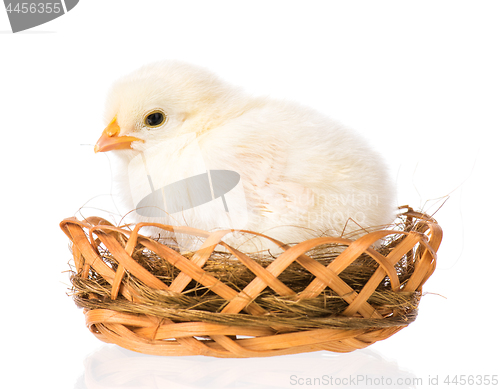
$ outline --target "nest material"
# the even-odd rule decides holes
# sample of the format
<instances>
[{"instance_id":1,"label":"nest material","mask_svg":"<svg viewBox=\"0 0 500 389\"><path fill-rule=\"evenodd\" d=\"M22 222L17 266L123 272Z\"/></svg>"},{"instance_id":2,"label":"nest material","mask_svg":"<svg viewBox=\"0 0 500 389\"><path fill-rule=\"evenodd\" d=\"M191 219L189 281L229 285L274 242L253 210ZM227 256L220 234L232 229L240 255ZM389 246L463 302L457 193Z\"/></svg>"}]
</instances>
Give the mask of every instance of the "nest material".
<instances>
[{"instance_id":1,"label":"nest material","mask_svg":"<svg viewBox=\"0 0 500 389\"><path fill-rule=\"evenodd\" d=\"M436 252L441 241L442 231L433 218L408 208L390 229L372 231L354 241L338 237L318 237L292 246L270 239L285 250L281 255L245 254L223 242L223 237L231 231L208 232L186 227L181 231L205 239L202 247L195 253L184 254L151 238L139 235L140 228L153 226L173 231L171 226L143 222L133 229L116 227L102 218L89 218L83 221L72 218L63 220L61 227L72 242L74 266L71 277L73 298L78 306L84 308L87 326L100 339L135 351L160 355L207 355L221 357L249 357L279 355L322 350L346 352L365 347L394 334L415 320L423 285L435 268ZM378 241L376 250L371 246Z\"/></svg>"}]
</instances>

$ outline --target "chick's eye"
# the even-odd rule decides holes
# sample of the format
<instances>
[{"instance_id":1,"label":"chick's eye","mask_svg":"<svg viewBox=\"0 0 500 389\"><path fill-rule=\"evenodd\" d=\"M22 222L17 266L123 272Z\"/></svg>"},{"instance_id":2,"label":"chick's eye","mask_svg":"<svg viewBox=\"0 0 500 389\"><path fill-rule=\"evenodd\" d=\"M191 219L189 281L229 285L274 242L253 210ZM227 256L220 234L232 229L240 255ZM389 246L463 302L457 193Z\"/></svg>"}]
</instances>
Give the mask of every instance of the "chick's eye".
<instances>
[{"instance_id":1,"label":"chick's eye","mask_svg":"<svg viewBox=\"0 0 500 389\"><path fill-rule=\"evenodd\" d=\"M149 127L155 127L159 126L163 124L165 120L165 115L161 112L152 112L147 116L145 120L145 124Z\"/></svg>"}]
</instances>

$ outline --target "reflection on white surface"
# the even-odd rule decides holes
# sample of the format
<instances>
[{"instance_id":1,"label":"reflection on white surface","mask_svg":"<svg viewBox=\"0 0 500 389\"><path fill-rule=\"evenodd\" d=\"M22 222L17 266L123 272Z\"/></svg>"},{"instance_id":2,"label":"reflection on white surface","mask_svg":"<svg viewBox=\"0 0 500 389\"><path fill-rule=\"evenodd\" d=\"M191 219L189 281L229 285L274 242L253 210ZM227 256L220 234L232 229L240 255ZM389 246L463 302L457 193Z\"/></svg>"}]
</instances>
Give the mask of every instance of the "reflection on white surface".
<instances>
[{"instance_id":1,"label":"reflection on white surface","mask_svg":"<svg viewBox=\"0 0 500 389\"><path fill-rule=\"evenodd\" d=\"M74 389L121 388L131 389L170 388L284 388L316 387L335 388L349 387L364 388L390 386L394 388L413 388L419 384L416 377L410 372L400 368L396 362L389 361L376 352L366 349L344 354L321 352L275 357L259 358L231 359L196 356L170 357L151 356L130 351L114 345L106 345L89 356L84 362L85 370Z\"/></svg>"}]
</instances>

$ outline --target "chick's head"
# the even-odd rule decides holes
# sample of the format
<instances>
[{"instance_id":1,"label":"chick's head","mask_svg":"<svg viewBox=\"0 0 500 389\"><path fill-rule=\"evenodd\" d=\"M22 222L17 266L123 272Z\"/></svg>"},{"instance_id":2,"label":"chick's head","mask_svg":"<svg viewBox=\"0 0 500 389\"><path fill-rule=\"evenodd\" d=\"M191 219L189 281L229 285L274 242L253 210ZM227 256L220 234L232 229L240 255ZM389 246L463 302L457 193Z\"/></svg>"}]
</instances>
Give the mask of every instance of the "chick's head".
<instances>
[{"instance_id":1,"label":"chick's head","mask_svg":"<svg viewBox=\"0 0 500 389\"><path fill-rule=\"evenodd\" d=\"M143 67L117 81L112 87L109 94L105 112L105 122L107 126L95 146L95 152L103 152L113 150L130 150L143 151L150 146L166 141L170 138L191 132L202 133L210 128L214 118L220 118L220 107L228 106L222 102L231 100L232 89L210 72L204 69L178 62L169 61L151 64Z\"/></svg>"}]
</instances>

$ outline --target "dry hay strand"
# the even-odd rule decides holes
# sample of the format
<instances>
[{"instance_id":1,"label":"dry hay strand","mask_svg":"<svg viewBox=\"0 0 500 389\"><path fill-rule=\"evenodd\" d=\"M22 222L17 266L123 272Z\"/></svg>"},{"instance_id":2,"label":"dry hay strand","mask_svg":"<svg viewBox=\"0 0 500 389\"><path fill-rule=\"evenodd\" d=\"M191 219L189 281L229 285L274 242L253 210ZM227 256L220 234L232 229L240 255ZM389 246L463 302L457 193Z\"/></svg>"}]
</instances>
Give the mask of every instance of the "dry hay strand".
<instances>
[{"instance_id":1,"label":"dry hay strand","mask_svg":"<svg viewBox=\"0 0 500 389\"><path fill-rule=\"evenodd\" d=\"M199 354L223 357L240 357L278 355L323 349L343 352L365 347L400 330L416 319L423 284L433 272L442 231L433 218L406 207L406 212L402 213L390 228L369 232L357 240L329 237L320 237L294 245L283 245L284 253L275 258L270 254L244 254L224 243L221 234L186 228L187 232L205 238L205 245L195 253L181 254L174 248L163 245L154 239L139 235L139 229L152 223L137 225L133 230L113 226L103 219L95 218L78 221L74 218L63 220L61 226L73 243L74 266L71 270L71 294L77 306L84 308L89 328L99 338L136 351L165 355L186 355ZM171 226L159 226L168 230Z\"/></svg>"}]
</instances>

